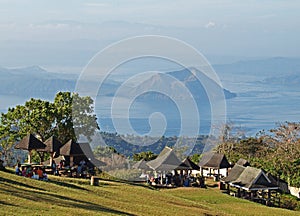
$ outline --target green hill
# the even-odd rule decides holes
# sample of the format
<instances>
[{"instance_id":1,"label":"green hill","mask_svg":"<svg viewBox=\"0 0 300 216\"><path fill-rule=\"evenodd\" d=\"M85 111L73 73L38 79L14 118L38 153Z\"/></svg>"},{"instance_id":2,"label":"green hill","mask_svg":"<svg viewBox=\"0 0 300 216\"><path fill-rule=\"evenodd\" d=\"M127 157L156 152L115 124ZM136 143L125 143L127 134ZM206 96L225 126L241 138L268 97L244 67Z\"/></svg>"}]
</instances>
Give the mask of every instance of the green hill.
<instances>
[{"instance_id":1,"label":"green hill","mask_svg":"<svg viewBox=\"0 0 300 216\"><path fill-rule=\"evenodd\" d=\"M39 181L17 176L7 172L0 172L0 215L299 215L299 212L295 212L287 210L267 207L251 202L232 197L222 193L215 188L202 189L196 188L183 188L159 190L154 189L141 185L133 185L128 183L112 181L101 181L100 186L89 186L89 180L66 178L51 176L48 182Z\"/></svg>"}]
</instances>

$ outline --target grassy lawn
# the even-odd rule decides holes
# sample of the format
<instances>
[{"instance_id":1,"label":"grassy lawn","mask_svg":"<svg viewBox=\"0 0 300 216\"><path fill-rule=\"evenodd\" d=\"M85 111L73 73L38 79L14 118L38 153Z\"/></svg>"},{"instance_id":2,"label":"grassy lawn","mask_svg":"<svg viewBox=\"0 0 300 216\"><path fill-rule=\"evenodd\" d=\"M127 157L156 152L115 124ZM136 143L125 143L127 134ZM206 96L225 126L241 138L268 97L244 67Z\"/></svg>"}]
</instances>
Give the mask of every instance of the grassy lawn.
<instances>
[{"instance_id":1,"label":"grassy lawn","mask_svg":"<svg viewBox=\"0 0 300 216\"><path fill-rule=\"evenodd\" d=\"M66 178L51 176L49 182L46 182L20 177L10 173L0 171L0 215L105 215L299 215L299 212L295 212L281 209L268 207L229 196L214 188L203 189L195 188L184 188L157 190L141 185L134 185L126 183L102 180L100 186L89 186L89 180Z\"/></svg>"}]
</instances>

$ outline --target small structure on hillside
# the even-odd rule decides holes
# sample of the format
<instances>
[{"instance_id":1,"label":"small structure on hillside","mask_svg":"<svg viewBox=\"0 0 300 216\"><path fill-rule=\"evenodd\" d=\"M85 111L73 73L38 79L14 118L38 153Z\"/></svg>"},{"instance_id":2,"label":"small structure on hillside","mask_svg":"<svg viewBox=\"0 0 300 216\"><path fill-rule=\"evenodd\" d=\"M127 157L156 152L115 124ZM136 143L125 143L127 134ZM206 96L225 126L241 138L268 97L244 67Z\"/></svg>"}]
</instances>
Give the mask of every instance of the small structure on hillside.
<instances>
[{"instance_id":1,"label":"small structure on hillside","mask_svg":"<svg viewBox=\"0 0 300 216\"><path fill-rule=\"evenodd\" d=\"M178 186L182 184L179 175L176 170L181 170L181 172L188 169L188 167L182 163L176 155L174 151L174 150L169 147L165 147L157 157L157 158L147 163L148 166L157 173L157 172L161 172L160 179L160 183L162 186L164 177L165 176L166 181L168 180L169 184L171 181L167 176L168 173L171 173L171 171L174 171L175 175L173 176L177 179L173 181L176 183L174 184Z\"/></svg>"},{"instance_id":2,"label":"small structure on hillside","mask_svg":"<svg viewBox=\"0 0 300 216\"><path fill-rule=\"evenodd\" d=\"M221 179L221 184L225 184L227 192L232 195L243 198L262 203L268 205L279 203L280 200L278 196L278 186L271 181L263 170L248 166L246 167L236 164L231 170L228 176ZM225 189L222 186L221 189Z\"/></svg>"},{"instance_id":3,"label":"small structure on hillside","mask_svg":"<svg viewBox=\"0 0 300 216\"><path fill-rule=\"evenodd\" d=\"M74 160L75 156L77 158L80 156L84 156L84 153L78 143L71 139L68 142L63 145L60 149L60 155L63 155L66 159L70 166L71 168L74 164Z\"/></svg>"},{"instance_id":4,"label":"small structure on hillside","mask_svg":"<svg viewBox=\"0 0 300 216\"><path fill-rule=\"evenodd\" d=\"M78 159L73 160L76 162L80 162L78 161L84 160L90 163L91 165L96 167L99 168L106 165L107 164L95 158L94 154L89 143L78 143L78 144L83 152L84 154L84 156L79 156Z\"/></svg>"},{"instance_id":5,"label":"small structure on hillside","mask_svg":"<svg viewBox=\"0 0 300 216\"><path fill-rule=\"evenodd\" d=\"M221 176L227 176L228 174L228 168L231 167L225 155L213 152L211 152L203 155L198 164L200 168L201 175L204 176L204 174L208 176L214 175L216 178L217 181ZM222 170L225 169L225 173L221 174L221 170ZM203 172L206 170L208 172Z\"/></svg>"},{"instance_id":6,"label":"small structure on hillside","mask_svg":"<svg viewBox=\"0 0 300 216\"><path fill-rule=\"evenodd\" d=\"M180 165L180 167L182 167L187 170L198 170L201 168L196 164L188 157L186 157L182 162Z\"/></svg>"},{"instance_id":7,"label":"small structure on hillside","mask_svg":"<svg viewBox=\"0 0 300 216\"><path fill-rule=\"evenodd\" d=\"M60 148L60 155L64 156L71 167L75 164L79 164L80 161L84 160L88 163L99 168L100 166L104 166L106 165L104 162L100 161L95 158L89 143L78 143L71 139L65 144Z\"/></svg>"},{"instance_id":8,"label":"small structure on hillside","mask_svg":"<svg viewBox=\"0 0 300 216\"><path fill-rule=\"evenodd\" d=\"M31 164L31 154L32 150L45 149L46 147L46 146L43 142L38 139L32 134L29 134L23 138L15 147L17 149L27 150L28 152L28 163Z\"/></svg>"},{"instance_id":9,"label":"small structure on hillside","mask_svg":"<svg viewBox=\"0 0 300 216\"><path fill-rule=\"evenodd\" d=\"M141 170L146 171L151 171L152 169L147 165L147 161L144 160L146 159L143 159L135 163L132 167L132 168Z\"/></svg>"},{"instance_id":10,"label":"small structure on hillside","mask_svg":"<svg viewBox=\"0 0 300 216\"><path fill-rule=\"evenodd\" d=\"M158 156L157 158L153 160L148 162L147 165L151 168L156 171L170 171L175 170L180 166L181 162L175 154L173 150L169 147L165 147L162 151Z\"/></svg>"},{"instance_id":11,"label":"small structure on hillside","mask_svg":"<svg viewBox=\"0 0 300 216\"><path fill-rule=\"evenodd\" d=\"M37 151L41 152L45 152L50 153L50 165L52 168L53 160L54 158L59 156L60 152L60 148L62 147L62 143L54 136L49 137L44 143L46 146L46 147L42 149L38 149Z\"/></svg>"}]
</instances>

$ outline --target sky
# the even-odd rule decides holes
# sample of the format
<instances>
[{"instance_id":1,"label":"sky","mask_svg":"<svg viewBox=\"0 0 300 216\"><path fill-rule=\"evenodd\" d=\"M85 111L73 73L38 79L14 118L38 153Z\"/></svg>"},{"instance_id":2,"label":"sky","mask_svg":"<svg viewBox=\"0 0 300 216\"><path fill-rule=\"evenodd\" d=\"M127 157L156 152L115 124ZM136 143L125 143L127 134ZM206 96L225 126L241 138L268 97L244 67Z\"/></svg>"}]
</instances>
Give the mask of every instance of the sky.
<instances>
[{"instance_id":1,"label":"sky","mask_svg":"<svg viewBox=\"0 0 300 216\"><path fill-rule=\"evenodd\" d=\"M300 57L300 42L299 38L300 32L300 1L288 0L263 0L229 1L194 0L186 1L172 0L160 1L156 0L140 1L136 0L118 1L67 0L63 1L54 0L50 1L39 0L0 0L0 67L11 67L33 65L38 65L46 67L59 68L83 67L93 55L108 45L122 39L134 36L152 34L170 36L181 40L193 46L214 63L220 63L249 58L282 56L287 57Z\"/></svg>"}]
</instances>

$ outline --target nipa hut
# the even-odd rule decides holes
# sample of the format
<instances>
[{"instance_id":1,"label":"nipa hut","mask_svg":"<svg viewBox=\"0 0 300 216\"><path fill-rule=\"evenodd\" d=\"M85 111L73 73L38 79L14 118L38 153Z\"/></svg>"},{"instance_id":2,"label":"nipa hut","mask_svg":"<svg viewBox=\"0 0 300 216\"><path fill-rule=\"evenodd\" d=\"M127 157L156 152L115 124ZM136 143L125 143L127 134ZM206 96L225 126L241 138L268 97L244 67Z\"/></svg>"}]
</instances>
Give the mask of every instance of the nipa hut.
<instances>
[{"instance_id":1,"label":"nipa hut","mask_svg":"<svg viewBox=\"0 0 300 216\"><path fill-rule=\"evenodd\" d=\"M60 155L61 155L65 156L66 160L72 168L73 164L74 166L74 158L77 159L75 162L77 162L78 158L78 157L82 157L84 156L84 152L83 151L78 143L71 139L69 141L60 148Z\"/></svg>"},{"instance_id":2,"label":"nipa hut","mask_svg":"<svg viewBox=\"0 0 300 216\"><path fill-rule=\"evenodd\" d=\"M151 168L156 171L169 171L176 170L179 166L181 163L181 162L175 154L173 150L169 147L165 147L162 151L157 157L157 158L153 160L148 162L147 165Z\"/></svg>"},{"instance_id":3,"label":"nipa hut","mask_svg":"<svg viewBox=\"0 0 300 216\"><path fill-rule=\"evenodd\" d=\"M248 166L246 167L236 164L230 171L229 175L220 181L227 186L226 191L234 195L234 196L241 197L248 199L266 204L271 203L269 202L275 203L278 199L277 194L278 186L272 183L272 182L268 177L263 170ZM274 197L272 196L272 192L276 192ZM231 190L233 188L236 190Z\"/></svg>"},{"instance_id":4,"label":"nipa hut","mask_svg":"<svg viewBox=\"0 0 300 216\"><path fill-rule=\"evenodd\" d=\"M198 164L200 168L201 175L203 176L204 174L208 176L210 176L212 175L216 177L216 180L218 180L220 176L227 176L228 172L228 167L229 169L230 165L225 155L213 152L211 152L203 155ZM225 168L225 172L220 172L224 170Z\"/></svg>"},{"instance_id":5,"label":"nipa hut","mask_svg":"<svg viewBox=\"0 0 300 216\"><path fill-rule=\"evenodd\" d=\"M46 145L41 141L38 139L32 134L29 134L23 138L15 147L15 149L20 149L29 151L28 152L28 163L31 164L31 154L32 150L43 149L45 149Z\"/></svg>"},{"instance_id":6,"label":"nipa hut","mask_svg":"<svg viewBox=\"0 0 300 216\"><path fill-rule=\"evenodd\" d=\"M50 153L50 166L52 166L53 161L54 157L58 157L60 153L60 148L62 147L62 143L54 136L49 137L44 143L46 146L46 147L42 149L37 149L39 150L37 151Z\"/></svg>"}]
</instances>

